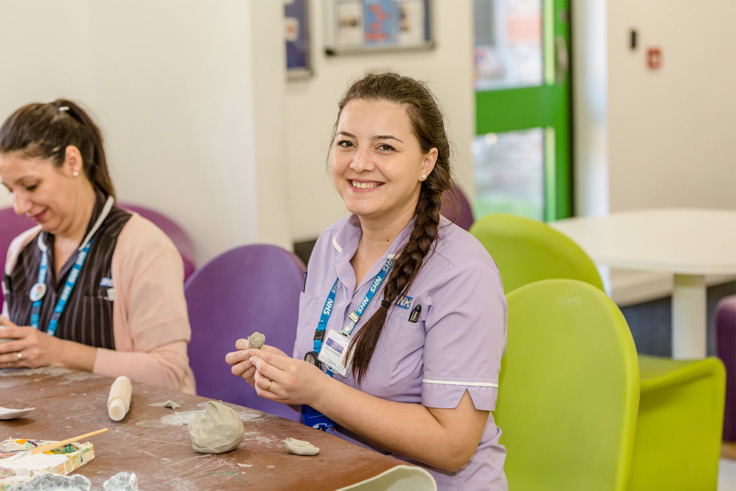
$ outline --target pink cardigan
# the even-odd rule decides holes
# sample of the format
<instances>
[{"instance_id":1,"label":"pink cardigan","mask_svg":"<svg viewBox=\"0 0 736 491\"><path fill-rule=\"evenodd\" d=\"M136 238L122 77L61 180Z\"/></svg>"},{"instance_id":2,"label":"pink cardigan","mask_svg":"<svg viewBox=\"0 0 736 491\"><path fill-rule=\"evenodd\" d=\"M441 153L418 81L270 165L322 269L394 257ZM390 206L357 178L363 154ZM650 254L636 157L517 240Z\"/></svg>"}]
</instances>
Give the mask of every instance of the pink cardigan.
<instances>
[{"instance_id":1,"label":"pink cardigan","mask_svg":"<svg viewBox=\"0 0 736 491\"><path fill-rule=\"evenodd\" d=\"M194 394L195 390L194 376L188 362L187 347L191 334L186 303L183 291L183 266L181 257L171 240L151 222L135 213L120 232L112 259L112 274L115 299L113 306L113 327L116 350L98 348L93 373L114 377L125 375L134 381ZM15 238L9 247L6 265L6 272L12 271L19 253L39 231L41 227L34 227Z\"/></svg>"}]
</instances>

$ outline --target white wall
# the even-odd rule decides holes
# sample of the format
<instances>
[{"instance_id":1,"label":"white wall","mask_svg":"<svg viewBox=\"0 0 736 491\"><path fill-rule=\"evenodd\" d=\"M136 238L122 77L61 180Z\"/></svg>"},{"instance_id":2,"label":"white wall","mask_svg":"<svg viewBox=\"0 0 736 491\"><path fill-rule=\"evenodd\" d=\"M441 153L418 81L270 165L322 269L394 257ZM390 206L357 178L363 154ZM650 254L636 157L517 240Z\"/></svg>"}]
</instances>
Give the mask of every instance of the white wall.
<instances>
[{"instance_id":1,"label":"white wall","mask_svg":"<svg viewBox=\"0 0 736 491\"><path fill-rule=\"evenodd\" d=\"M609 179L610 207L612 211L647 207L682 206L736 208L736 51L732 27L736 14L736 2L728 0L608 0L608 43ZM663 56L660 70L650 70L646 63L646 49L659 46ZM629 32L633 27L638 31L638 48L633 52L629 47Z\"/></svg>"},{"instance_id":2,"label":"white wall","mask_svg":"<svg viewBox=\"0 0 736 491\"><path fill-rule=\"evenodd\" d=\"M326 156L338 99L350 81L368 71L397 70L429 82L443 106L455 152L455 169L461 185L473 196L470 144L474 131L474 104L472 84L472 4L470 0L434 0L434 26L435 50L328 57L323 54L323 1L311 1L314 77L285 82L281 2L274 0L1 0L0 5L0 46L4 46L1 69L0 120L29 101L49 101L62 96L77 99L89 107L105 132L112 174L121 199L157 208L181 222L195 238L199 263L233 246L255 241L272 242L289 247L292 240L309 239L346 212L326 170ZM577 213L588 214L645 206L712 206L736 208L736 48L729 27L736 14L736 2L729 0L595 0L591 2L573 1L576 123ZM656 44L663 48L664 64L657 73L645 69L644 47ZM591 44L582 37L590 22L604 23ZM638 28L640 45L638 52L628 51L628 30ZM0 191L0 207L12 204L8 195Z\"/></svg>"},{"instance_id":3,"label":"white wall","mask_svg":"<svg viewBox=\"0 0 736 491\"><path fill-rule=\"evenodd\" d=\"M315 238L322 229L347 213L340 198L334 190L326 159L330 144L330 138L337 111L337 102L351 81L370 71L397 71L427 82L439 100L445 114L450 139L453 144L455 173L460 185L473 196L471 143L475 130L475 115L472 73L472 4L470 0L437 0L433 2L436 46L433 50L372 54L325 56L323 46L325 22L322 1L313 0L311 4L314 76L305 80L290 81L287 85L286 98L286 125L282 134L286 142L289 171L287 182L290 198L289 218L293 237L297 240Z\"/></svg>"},{"instance_id":4,"label":"white wall","mask_svg":"<svg viewBox=\"0 0 736 491\"><path fill-rule=\"evenodd\" d=\"M181 223L195 239L198 264L231 247L250 242L272 242L290 248L292 241L315 237L327 225L346 213L326 170L326 156L338 99L349 82L369 70L395 70L428 81L444 108L454 149L457 178L472 196L470 144L474 130L474 102L472 88L471 0L441 0L434 2L435 50L326 58L323 52L323 16L321 0L311 1L314 76L305 80L285 82L282 3L275 0L63 0L3 0L0 4L0 45L14 49L5 49L0 96L0 119L29 101L49 101L62 96L82 101L103 128L112 175L120 200L157 208ZM0 206L10 206L10 196L0 193Z\"/></svg>"},{"instance_id":5,"label":"white wall","mask_svg":"<svg viewBox=\"0 0 736 491\"><path fill-rule=\"evenodd\" d=\"M182 223L195 239L199 264L228 248L253 241L273 242L290 248L287 216L287 194L281 180L285 170L283 140L275 130L283 126L284 56L282 41L282 5L270 0L156 0L63 0L4 0L0 5L0 46L4 46L0 114L3 119L21 105L33 101L50 101L59 97L75 98L89 108L106 135L108 159L120 200L146 205L160 210ZM12 204L8 194L1 194L0 207Z\"/></svg>"},{"instance_id":6,"label":"white wall","mask_svg":"<svg viewBox=\"0 0 736 491\"><path fill-rule=\"evenodd\" d=\"M731 24L736 15L736 3L732 0L592 0L577 2L573 0L573 31L576 209L578 215L600 215L608 212L638 208L687 206L736 209L736 63L736 43L731 32ZM672 292L672 277L662 274L613 270L610 274L610 291L615 301L622 305L663 297ZM658 46L663 54L661 69L652 70L647 67L646 50ZM637 48L630 49L630 32L633 28L637 31ZM708 283L722 283L728 279L713 277Z\"/></svg>"}]
</instances>

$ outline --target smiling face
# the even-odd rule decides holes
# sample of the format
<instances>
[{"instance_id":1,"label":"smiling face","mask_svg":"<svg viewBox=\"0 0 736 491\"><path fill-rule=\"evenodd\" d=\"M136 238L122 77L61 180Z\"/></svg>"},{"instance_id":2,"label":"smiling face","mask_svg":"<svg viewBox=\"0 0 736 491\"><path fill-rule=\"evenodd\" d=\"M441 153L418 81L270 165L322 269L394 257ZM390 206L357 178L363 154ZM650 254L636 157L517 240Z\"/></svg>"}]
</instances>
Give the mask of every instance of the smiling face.
<instances>
[{"instance_id":1,"label":"smiling face","mask_svg":"<svg viewBox=\"0 0 736 491\"><path fill-rule=\"evenodd\" d=\"M334 184L349 211L360 217L362 222L366 220L388 224L399 220L408 223L414 214L421 187L421 183L431 172L437 157L437 150L433 148L427 153L423 152L414 133L409 115L403 106L383 100L375 101L355 99L346 104L339 117L331 157L332 173Z\"/></svg>"},{"instance_id":2,"label":"smiling face","mask_svg":"<svg viewBox=\"0 0 736 491\"><path fill-rule=\"evenodd\" d=\"M76 215L82 195L79 191L80 180L87 180L81 175L74 177L74 161L78 156L68 157L60 167L55 166L50 160L25 156L19 152L0 153L0 180L5 188L10 192L13 199L15 212L29 217L35 221L46 231L55 235L64 233L74 226L79 219Z\"/></svg>"}]
</instances>

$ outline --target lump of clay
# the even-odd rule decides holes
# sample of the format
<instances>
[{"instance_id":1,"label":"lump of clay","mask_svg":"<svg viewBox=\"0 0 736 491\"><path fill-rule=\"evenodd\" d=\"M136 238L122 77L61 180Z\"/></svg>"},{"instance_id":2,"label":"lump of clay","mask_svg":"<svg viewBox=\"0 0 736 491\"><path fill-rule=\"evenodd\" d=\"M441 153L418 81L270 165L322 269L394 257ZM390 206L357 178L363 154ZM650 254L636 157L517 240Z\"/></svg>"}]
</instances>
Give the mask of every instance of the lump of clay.
<instances>
[{"instance_id":1,"label":"lump of clay","mask_svg":"<svg viewBox=\"0 0 736 491\"><path fill-rule=\"evenodd\" d=\"M239 416L233 409L218 402L208 401L206 409L197 417L186 423L189 430L193 448L196 452L213 454L224 453L237 448L244 438L244 428Z\"/></svg>"},{"instance_id":2,"label":"lump of clay","mask_svg":"<svg viewBox=\"0 0 736 491\"><path fill-rule=\"evenodd\" d=\"M182 406L176 402L172 400L167 400L167 401L163 403L163 407L167 408L176 409L180 408Z\"/></svg>"},{"instance_id":3,"label":"lump of clay","mask_svg":"<svg viewBox=\"0 0 736 491\"><path fill-rule=\"evenodd\" d=\"M36 476L24 483L14 485L11 489L18 491L34 491L45 490L54 491L58 490L73 491L91 491L91 481L83 475L72 475L66 476L48 473L36 475Z\"/></svg>"},{"instance_id":4,"label":"lump of clay","mask_svg":"<svg viewBox=\"0 0 736 491\"><path fill-rule=\"evenodd\" d=\"M136 474L129 472L120 472L107 480L103 484L103 491L138 491L138 483Z\"/></svg>"},{"instance_id":5,"label":"lump of clay","mask_svg":"<svg viewBox=\"0 0 736 491\"><path fill-rule=\"evenodd\" d=\"M319 453L319 448L315 446L308 442L292 438L288 438L282 441L282 442L287 451L292 454L299 455L304 455L308 456L315 455Z\"/></svg>"},{"instance_id":6,"label":"lump of clay","mask_svg":"<svg viewBox=\"0 0 736 491\"><path fill-rule=\"evenodd\" d=\"M249 348L254 349L258 349L262 347L265 342L265 335L255 331L252 335L247 338L249 344Z\"/></svg>"}]
</instances>

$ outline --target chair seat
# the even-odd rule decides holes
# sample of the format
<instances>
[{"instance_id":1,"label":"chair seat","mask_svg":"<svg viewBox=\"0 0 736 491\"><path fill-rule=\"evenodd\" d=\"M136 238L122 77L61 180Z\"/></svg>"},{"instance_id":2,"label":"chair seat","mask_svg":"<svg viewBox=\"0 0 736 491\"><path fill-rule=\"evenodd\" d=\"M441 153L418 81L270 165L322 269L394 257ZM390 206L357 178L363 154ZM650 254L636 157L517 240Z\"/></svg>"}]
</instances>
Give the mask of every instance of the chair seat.
<instances>
[{"instance_id":1,"label":"chair seat","mask_svg":"<svg viewBox=\"0 0 736 491\"><path fill-rule=\"evenodd\" d=\"M681 360L639 355L640 377L640 400L635 442L628 487L629 491L661 489L686 491L698 489L716 489L724 404L725 370L723 363L716 357L693 360Z\"/></svg>"},{"instance_id":2,"label":"chair seat","mask_svg":"<svg viewBox=\"0 0 736 491\"><path fill-rule=\"evenodd\" d=\"M723 364L715 357L692 360L676 360L669 358L645 355L639 355L640 385L642 393L651 392L672 386L700 377L709 376Z\"/></svg>"}]
</instances>

